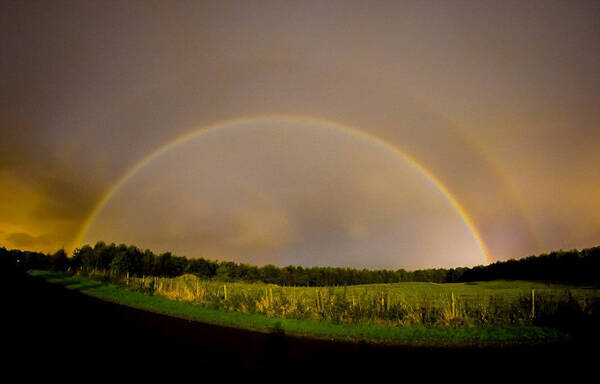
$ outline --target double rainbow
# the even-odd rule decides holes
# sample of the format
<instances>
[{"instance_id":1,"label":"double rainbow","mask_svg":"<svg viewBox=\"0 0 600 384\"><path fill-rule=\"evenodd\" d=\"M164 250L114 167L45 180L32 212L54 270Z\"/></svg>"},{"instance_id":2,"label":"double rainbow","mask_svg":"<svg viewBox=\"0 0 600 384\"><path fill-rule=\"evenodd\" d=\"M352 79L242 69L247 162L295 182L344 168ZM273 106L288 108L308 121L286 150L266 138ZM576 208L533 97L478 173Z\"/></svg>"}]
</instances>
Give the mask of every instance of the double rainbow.
<instances>
[{"instance_id":1,"label":"double rainbow","mask_svg":"<svg viewBox=\"0 0 600 384\"><path fill-rule=\"evenodd\" d=\"M456 210L470 230L480 249L483 256L488 263L492 261L488 251L476 227L464 208L447 188L430 172L414 159L396 147L377 137L350 126L331 121L311 118L302 116L284 115L265 115L261 116L252 116L224 121L219 121L202 127L180 136L159 148L144 158L127 171L116 183L112 185L94 207L84 222L73 244L73 248L82 246L84 238L100 212L108 202L133 175L165 153L190 140L206 133L226 127L233 127L245 124L258 124L262 122L274 122L295 123L316 124L334 129L342 130L347 133L363 139L387 152L391 153L405 161L417 170L429 180L447 199Z\"/></svg>"}]
</instances>

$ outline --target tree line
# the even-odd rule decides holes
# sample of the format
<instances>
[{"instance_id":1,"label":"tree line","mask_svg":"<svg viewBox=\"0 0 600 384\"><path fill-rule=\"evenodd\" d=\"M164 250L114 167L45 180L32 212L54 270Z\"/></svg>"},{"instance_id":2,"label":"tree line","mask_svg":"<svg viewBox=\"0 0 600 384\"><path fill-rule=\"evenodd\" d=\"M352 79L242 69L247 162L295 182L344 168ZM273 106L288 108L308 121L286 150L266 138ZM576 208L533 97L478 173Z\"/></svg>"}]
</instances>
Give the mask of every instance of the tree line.
<instances>
[{"instance_id":1,"label":"tree line","mask_svg":"<svg viewBox=\"0 0 600 384\"><path fill-rule=\"evenodd\" d=\"M60 271L93 270L109 270L119 273L135 276L151 276L174 277L184 274L193 274L201 278L229 281L259 281L286 286L335 286L380 283L415 282L427 282L442 283L499 280L532 280L581 284L600 284L600 246L581 250L559 251L518 259L496 262L485 266L425 269L409 271L403 269L393 270L375 270L333 267L308 267L294 266L278 267L273 265L257 266L227 261L215 261L202 258L188 258L167 252L158 255L147 249L143 251L132 245L99 242L92 246L86 245L75 250L70 258L63 249L51 254L0 248L0 262L3 269L48 269Z\"/></svg>"}]
</instances>

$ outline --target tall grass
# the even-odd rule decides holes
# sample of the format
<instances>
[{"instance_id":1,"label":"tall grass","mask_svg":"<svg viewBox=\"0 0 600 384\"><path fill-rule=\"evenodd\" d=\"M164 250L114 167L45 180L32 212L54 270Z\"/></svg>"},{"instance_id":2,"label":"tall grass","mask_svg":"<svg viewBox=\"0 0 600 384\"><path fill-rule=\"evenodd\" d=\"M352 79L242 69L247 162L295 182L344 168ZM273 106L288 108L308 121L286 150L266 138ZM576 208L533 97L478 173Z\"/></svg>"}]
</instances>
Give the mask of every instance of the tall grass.
<instances>
[{"instance_id":1,"label":"tall grass","mask_svg":"<svg viewBox=\"0 0 600 384\"><path fill-rule=\"evenodd\" d=\"M531 325L550 322L565 315L565 307L583 316L597 315L600 308L600 290L589 290L557 285L548 285L532 282L509 282L503 281L463 284L400 283L342 287L284 287L261 283L225 283L213 280L202 280L193 275L184 275L176 278L142 277L121 276L107 271L90 271L84 274L91 278L125 286L129 289L166 297L170 299L188 302L214 309L264 315L277 318L318 320L332 323L365 324L399 327L477 327L519 325Z\"/></svg>"}]
</instances>

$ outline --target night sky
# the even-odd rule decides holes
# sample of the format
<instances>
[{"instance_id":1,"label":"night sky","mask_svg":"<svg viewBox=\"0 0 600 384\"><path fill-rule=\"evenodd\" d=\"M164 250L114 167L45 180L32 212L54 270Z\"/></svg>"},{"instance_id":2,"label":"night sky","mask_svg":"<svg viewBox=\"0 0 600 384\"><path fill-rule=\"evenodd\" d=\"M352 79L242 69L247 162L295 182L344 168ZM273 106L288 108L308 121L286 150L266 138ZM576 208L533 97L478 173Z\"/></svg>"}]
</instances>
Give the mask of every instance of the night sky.
<instances>
[{"instance_id":1,"label":"night sky","mask_svg":"<svg viewBox=\"0 0 600 384\"><path fill-rule=\"evenodd\" d=\"M261 264L327 265L378 268L409 268L472 265L559 249L584 248L600 244L600 7L599 1L255 1L176 2L172 1L0 1L0 246L49 252L100 239L189 256Z\"/></svg>"}]
</instances>

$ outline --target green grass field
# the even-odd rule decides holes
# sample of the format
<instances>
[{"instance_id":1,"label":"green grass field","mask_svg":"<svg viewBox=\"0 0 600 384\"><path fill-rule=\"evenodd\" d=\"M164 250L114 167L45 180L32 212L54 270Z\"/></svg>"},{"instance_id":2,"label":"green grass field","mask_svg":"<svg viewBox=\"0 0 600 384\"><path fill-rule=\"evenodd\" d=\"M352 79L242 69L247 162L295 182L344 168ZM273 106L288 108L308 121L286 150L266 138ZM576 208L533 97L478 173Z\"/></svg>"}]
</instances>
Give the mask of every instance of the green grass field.
<instances>
[{"instance_id":1,"label":"green grass field","mask_svg":"<svg viewBox=\"0 0 600 384\"><path fill-rule=\"evenodd\" d=\"M536 319L553 315L567 299L584 309L600 297L599 290L521 281L501 281L459 284L408 283L316 288L300 287L282 287L259 283L226 283L215 281L202 281L190 275L172 279L134 278L112 284L107 276L73 276L45 271L29 271L32 275L103 300L185 319L263 332L285 332L286 334L336 340L391 344L433 346L481 346L549 343L568 339L568 334L548 326L538 326ZM535 290L535 303L531 303L531 289Z\"/></svg>"}]
</instances>

